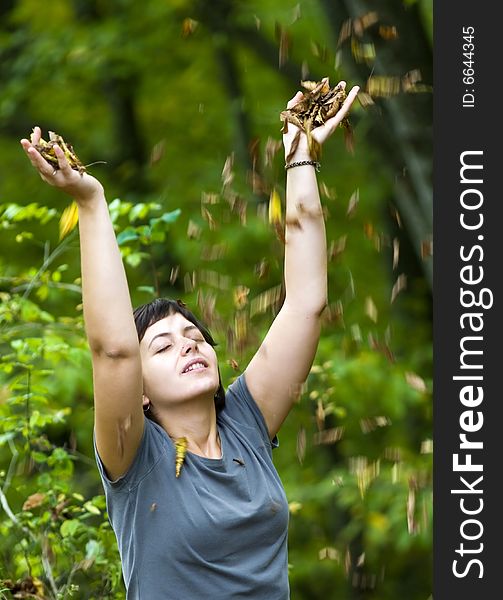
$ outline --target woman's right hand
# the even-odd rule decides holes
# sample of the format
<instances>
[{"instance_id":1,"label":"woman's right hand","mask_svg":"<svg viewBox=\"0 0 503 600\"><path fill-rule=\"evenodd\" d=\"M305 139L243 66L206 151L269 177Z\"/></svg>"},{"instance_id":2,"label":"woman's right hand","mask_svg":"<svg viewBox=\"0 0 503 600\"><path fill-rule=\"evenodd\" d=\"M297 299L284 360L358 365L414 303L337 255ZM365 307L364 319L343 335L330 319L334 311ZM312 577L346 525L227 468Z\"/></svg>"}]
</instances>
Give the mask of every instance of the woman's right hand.
<instances>
[{"instance_id":1,"label":"woman's right hand","mask_svg":"<svg viewBox=\"0 0 503 600\"><path fill-rule=\"evenodd\" d=\"M32 141L23 138L20 142L25 152L42 179L50 185L60 189L74 198L78 205L83 206L97 196L103 196L104 192L102 184L95 178L87 173L80 174L77 170L72 169L62 150L59 146L55 145L54 149L59 165L59 169L55 169L49 162L45 160L35 147L38 143L41 137L41 130L38 126L33 129Z\"/></svg>"}]
</instances>

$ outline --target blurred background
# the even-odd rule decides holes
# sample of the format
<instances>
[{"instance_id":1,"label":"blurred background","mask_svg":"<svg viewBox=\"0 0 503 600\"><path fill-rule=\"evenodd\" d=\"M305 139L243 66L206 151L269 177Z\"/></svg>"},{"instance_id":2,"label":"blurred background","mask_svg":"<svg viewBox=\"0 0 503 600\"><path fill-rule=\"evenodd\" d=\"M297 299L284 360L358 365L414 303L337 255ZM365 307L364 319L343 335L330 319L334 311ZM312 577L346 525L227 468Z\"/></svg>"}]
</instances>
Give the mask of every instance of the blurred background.
<instances>
[{"instance_id":1,"label":"blurred background","mask_svg":"<svg viewBox=\"0 0 503 600\"><path fill-rule=\"evenodd\" d=\"M181 299L206 322L217 340L222 376L226 386L244 369L283 301L281 225L269 219L270 199L284 207L285 174L279 115L304 80L345 81L362 89L349 117L354 131L354 152L347 149L341 129L325 144L318 179L326 218L329 259L329 304L316 360L299 402L284 424L274 458L290 503L289 556L292 599L428 600L432 591L432 0L311 0L307 1L99 0L1 0L0 13L0 598L124 598L118 551L109 525L92 448L92 372L83 329L77 230L61 231L60 220L72 200L41 182L18 144L36 125L64 136L91 173L103 181L126 266L134 306L160 295Z\"/></svg>"}]
</instances>

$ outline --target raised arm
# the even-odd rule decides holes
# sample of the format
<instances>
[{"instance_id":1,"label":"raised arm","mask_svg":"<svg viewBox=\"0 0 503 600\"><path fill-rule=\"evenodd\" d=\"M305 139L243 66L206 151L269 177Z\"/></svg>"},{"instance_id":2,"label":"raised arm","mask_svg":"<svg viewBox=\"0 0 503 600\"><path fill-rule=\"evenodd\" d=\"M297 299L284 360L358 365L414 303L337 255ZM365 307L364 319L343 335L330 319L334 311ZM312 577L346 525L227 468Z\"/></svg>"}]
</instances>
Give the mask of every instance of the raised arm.
<instances>
[{"instance_id":1,"label":"raised arm","mask_svg":"<svg viewBox=\"0 0 503 600\"><path fill-rule=\"evenodd\" d=\"M320 334L320 319L327 303L327 255L325 227L314 165L304 165L288 169L286 186L285 253L284 273L286 294L284 304L275 319L259 349L245 370L245 379L249 389L264 416L271 438L276 434L298 396L299 389L308 376L316 351ZM321 144L333 133L350 107L358 92L359 87L354 87L349 94L341 110L331 119L313 131L313 137ZM302 133L297 149L290 162L310 160L306 135ZM288 122L288 131L284 136L285 156L289 156L290 148L298 128ZM289 109L300 101L303 95L300 91L288 104Z\"/></svg>"},{"instance_id":2,"label":"raised arm","mask_svg":"<svg viewBox=\"0 0 503 600\"><path fill-rule=\"evenodd\" d=\"M60 169L56 170L34 149L41 135L40 129L36 126L32 142L22 139L21 143L28 157L44 181L72 196L78 204L84 316L86 333L92 354L95 407L95 427L97 448L110 477L114 479L126 472L134 457L143 433L144 419L142 409L142 376L139 347L125 272L109 214L103 188L99 181L86 173L81 175L70 167L61 148L55 147Z\"/></svg>"}]
</instances>

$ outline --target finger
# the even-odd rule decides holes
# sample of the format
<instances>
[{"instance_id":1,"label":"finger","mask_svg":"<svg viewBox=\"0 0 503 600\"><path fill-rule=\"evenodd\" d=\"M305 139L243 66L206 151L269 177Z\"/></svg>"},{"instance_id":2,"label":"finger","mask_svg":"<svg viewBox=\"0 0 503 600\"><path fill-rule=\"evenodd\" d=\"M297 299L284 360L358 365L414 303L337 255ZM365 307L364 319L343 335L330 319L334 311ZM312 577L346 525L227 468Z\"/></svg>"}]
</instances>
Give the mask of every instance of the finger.
<instances>
[{"instance_id":1,"label":"finger","mask_svg":"<svg viewBox=\"0 0 503 600\"><path fill-rule=\"evenodd\" d=\"M71 173L72 170L65 155L63 151L58 144L54 144L54 151L58 160L59 168L65 175Z\"/></svg>"},{"instance_id":2,"label":"finger","mask_svg":"<svg viewBox=\"0 0 503 600\"><path fill-rule=\"evenodd\" d=\"M31 135L31 143L34 145L38 144L41 138L41 131L40 127L36 126L35 126Z\"/></svg>"},{"instance_id":3,"label":"finger","mask_svg":"<svg viewBox=\"0 0 503 600\"><path fill-rule=\"evenodd\" d=\"M39 172L42 176L48 177L52 176L54 172L54 168L46 161L34 147L30 145L25 148L26 153L32 164Z\"/></svg>"},{"instance_id":4,"label":"finger","mask_svg":"<svg viewBox=\"0 0 503 600\"><path fill-rule=\"evenodd\" d=\"M304 95L301 91L298 91L294 97L288 101L287 105L287 109L290 109L303 99Z\"/></svg>"},{"instance_id":5,"label":"finger","mask_svg":"<svg viewBox=\"0 0 503 600\"><path fill-rule=\"evenodd\" d=\"M335 116L330 119L326 122L324 126L332 133L338 125L344 118L348 112L357 95L359 91L359 86L354 86L349 93L346 98L343 104Z\"/></svg>"}]
</instances>

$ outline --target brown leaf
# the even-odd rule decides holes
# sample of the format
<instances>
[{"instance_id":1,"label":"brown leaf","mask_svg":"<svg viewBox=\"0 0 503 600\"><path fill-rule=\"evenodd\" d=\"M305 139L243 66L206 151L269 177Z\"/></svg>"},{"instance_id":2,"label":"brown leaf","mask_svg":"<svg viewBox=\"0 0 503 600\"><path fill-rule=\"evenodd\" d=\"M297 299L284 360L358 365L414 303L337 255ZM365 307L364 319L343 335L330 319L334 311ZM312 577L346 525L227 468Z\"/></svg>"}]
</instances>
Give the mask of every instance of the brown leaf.
<instances>
[{"instance_id":1,"label":"brown leaf","mask_svg":"<svg viewBox=\"0 0 503 600\"><path fill-rule=\"evenodd\" d=\"M54 146L57 145L61 148L71 168L78 171L81 175L86 171L86 167L82 163L75 153L72 146L68 143L59 135L49 130L49 142L47 142L41 138L35 146L36 149L46 161L50 163L55 170L59 170L59 164L55 153Z\"/></svg>"},{"instance_id":2,"label":"brown leaf","mask_svg":"<svg viewBox=\"0 0 503 600\"><path fill-rule=\"evenodd\" d=\"M397 279L394 285L393 286L391 296L391 302L392 304L396 297L403 289L407 288L406 287L406 276L402 273Z\"/></svg>"},{"instance_id":3,"label":"brown leaf","mask_svg":"<svg viewBox=\"0 0 503 600\"><path fill-rule=\"evenodd\" d=\"M30 495L24 503L22 509L26 511L30 510L39 506L43 503L46 497L46 493L35 493Z\"/></svg>"},{"instance_id":4,"label":"brown leaf","mask_svg":"<svg viewBox=\"0 0 503 600\"><path fill-rule=\"evenodd\" d=\"M337 114L346 98L345 89L339 84L333 88L330 87L329 78L325 77L320 81L302 81L301 85L306 91L300 101L292 107L281 112L280 118L283 122L283 134L288 130L288 121L307 134L309 152L313 160L318 160L321 155L321 146L312 136L312 130L322 125L329 119ZM346 131L347 145L351 147L352 131L348 120L346 116L341 122ZM293 141L287 160L294 154L298 141L296 136Z\"/></svg>"},{"instance_id":5,"label":"brown leaf","mask_svg":"<svg viewBox=\"0 0 503 600\"><path fill-rule=\"evenodd\" d=\"M302 464L305 456L306 448L306 432L304 427L300 427L297 436L296 453L300 464Z\"/></svg>"}]
</instances>

